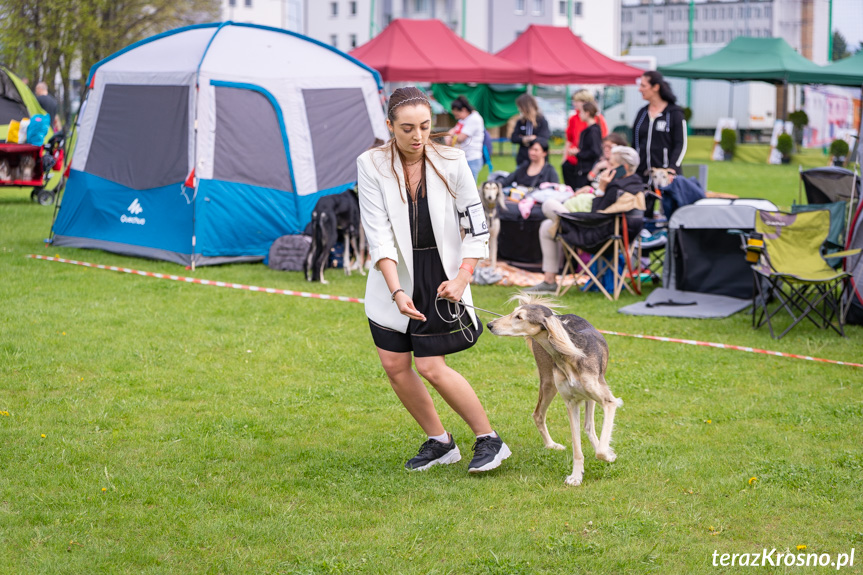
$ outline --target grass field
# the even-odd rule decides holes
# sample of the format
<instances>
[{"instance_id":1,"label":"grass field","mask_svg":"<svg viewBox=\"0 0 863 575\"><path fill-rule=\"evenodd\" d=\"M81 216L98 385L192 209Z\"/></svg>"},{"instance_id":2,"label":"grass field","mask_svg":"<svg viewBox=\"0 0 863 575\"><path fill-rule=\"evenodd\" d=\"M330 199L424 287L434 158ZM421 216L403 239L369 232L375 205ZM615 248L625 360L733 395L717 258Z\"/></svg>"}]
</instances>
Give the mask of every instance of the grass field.
<instances>
[{"instance_id":1,"label":"grass field","mask_svg":"<svg viewBox=\"0 0 863 575\"><path fill-rule=\"evenodd\" d=\"M613 465L597 461L585 440L586 472L582 487L565 487L572 452L544 451L530 415L536 400L536 372L523 342L484 334L476 346L450 360L472 383L513 455L500 469L481 477L468 477L467 462L410 475L401 467L425 438L392 393L375 354L361 305L202 286L27 259L28 252L167 273L292 290L309 289L299 273L274 272L262 265L231 265L187 271L173 264L128 258L96 251L44 247L53 209L30 203L28 191L0 191L0 533L0 573L30 574L207 573L325 574L372 573L500 574L617 573L733 573L750 569L713 566L714 554L770 552L838 555L856 549L854 565L841 572L860 572L863 561L863 369L732 351L610 336L609 385L626 404L617 413L614 443L619 458ZM840 360L863 362L863 328L849 326L847 340L805 324L777 343L765 330L753 331L745 312L723 320L673 320L622 316L616 308L636 300L627 294L614 304L596 294L568 293L564 310L587 317L600 329L714 341ZM790 204L797 192L797 167L737 162L710 165L711 188ZM331 272L324 293L362 297L365 278ZM505 311L512 289L480 285L474 291L477 306ZM473 442L468 427L443 404L442 417L467 455ZM549 412L552 437L570 446L563 402L556 401ZM782 566L756 570L769 573L814 573L832 569ZM690 161L698 161L710 144L692 138ZM803 157L808 163L827 163L821 153Z\"/></svg>"}]
</instances>

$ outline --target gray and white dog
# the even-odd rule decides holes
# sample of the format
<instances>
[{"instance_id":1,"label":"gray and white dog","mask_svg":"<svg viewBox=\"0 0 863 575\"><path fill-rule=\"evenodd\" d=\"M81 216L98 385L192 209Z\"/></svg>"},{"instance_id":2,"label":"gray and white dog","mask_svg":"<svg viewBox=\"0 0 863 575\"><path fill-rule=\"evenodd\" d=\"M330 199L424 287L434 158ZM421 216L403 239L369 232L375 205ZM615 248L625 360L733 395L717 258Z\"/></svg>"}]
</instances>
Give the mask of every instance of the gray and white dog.
<instances>
[{"instance_id":1,"label":"gray and white dog","mask_svg":"<svg viewBox=\"0 0 863 575\"><path fill-rule=\"evenodd\" d=\"M505 199L502 187L499 183L492 181L487 181L480 186L480 195L484 210L487 223L489 230L489 258L491 262L492 270L496 267L497 262L498 242L498 238L500 231L500 223L499 210L505 207Z\"/></svg>"},{"instance_id":2,"label":"gray and white dog","mask_svg":"<svg viewBox=\"0 0 863 575\"><path fill-rule=\"evenodd\" d=\"M556 393L560 393L566 405L570 421L573 450L573 470L564 483L571 485L581 485L584 473L584 456L581 448L580 429L580 404L585 403L585 416L584 427L597 458L612 463L617 457L610 445L615 412L624 403L619 398L615 398L605 380L605 375L608 359L608 346L603 336L586 320L574 314L555 315L552 308L557 306L548 300L526 294L513 297L520 303L512 313L487 323L489 330L496 335L525 337L534 355L540 379L539 398L533 417L546 447L552 449L565 449L550 438L546 423L546 412ZM604 415L601 433L598 439L594 427L594 411L596 403L602 407Z\"/></svg>"}]
</instances>

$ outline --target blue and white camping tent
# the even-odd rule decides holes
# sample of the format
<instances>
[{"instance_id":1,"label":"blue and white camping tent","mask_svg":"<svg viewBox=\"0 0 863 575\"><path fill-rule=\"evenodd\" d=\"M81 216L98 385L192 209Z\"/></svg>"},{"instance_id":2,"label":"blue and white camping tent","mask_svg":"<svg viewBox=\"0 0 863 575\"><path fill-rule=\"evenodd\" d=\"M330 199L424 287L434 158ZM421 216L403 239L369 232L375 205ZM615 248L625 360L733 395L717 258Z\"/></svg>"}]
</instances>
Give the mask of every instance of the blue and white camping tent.
<instances>
[{"instance_id":1,"label":"blue and white camping tent","mask_svg":"<svg viewBox=\"0 0 863 575\"><path fill-rule=\"evenodd\" d=\"M281 235L302 233L319 197L349 189L356 183L356 157L379 140L387 140L380 74L349 56L312 39L280 29L228 22L181 28L138 42L96 64L90 74L88 95L79 116L70 174L52 232L54 245L90 248L193 265L262 260L272 242Z\"/></svg>"}]
</instances>

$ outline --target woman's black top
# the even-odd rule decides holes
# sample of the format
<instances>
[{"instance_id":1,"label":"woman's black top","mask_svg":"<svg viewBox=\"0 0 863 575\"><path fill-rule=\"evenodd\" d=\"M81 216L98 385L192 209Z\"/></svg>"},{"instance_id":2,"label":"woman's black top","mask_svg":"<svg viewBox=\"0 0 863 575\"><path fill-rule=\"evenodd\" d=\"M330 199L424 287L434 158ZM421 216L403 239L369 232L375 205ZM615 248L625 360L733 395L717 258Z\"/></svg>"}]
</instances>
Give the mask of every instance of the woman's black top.
<instances>
[{"instance_id":1,"label":"woman's black top","mask_svg":"<svg viewBox=\"0 0 863 575\"><path fill-rule=\"evenodd\" d=\"M533 141L526 145L522 144L522 136L536 135L536 141L539 141L547 145L551 136L550 128L546 119L542 115L538 115L537 120L535 125L525 118L519 118L514 128L510 138L511 142L519 145L516 160L516 166L529 161L528 150Z\"/></svg>"},{"instance_id":2,"label":"woman's black top","mask_svg":"<svg viewBox=\"0 0 863 575\"><path fill-rule=\"evenodd\" d=\"M530 162L525 162L500 182L503 187L507 187L513 185L535 188L541 184L546 182L559 183L558 175L554 167L546 163L538 174L532 176L527 173Z\"/></svg>"},{"instance_id":3,"label":"woman's black top","mask_svg":"<svg viewBox=\"0 0 863 575\"><path fill-rule=\"evenodd\" d=\"M412 249L424 249L436 247L436 241L434 236L428 203L428 198L425 192L425 174L423 169L423 175L417 189L415 198L410 198L409 205L409 215L412 243Z\"/></svg>"},{"instance_id":4,"label":"woman's black top","mask_svg":"<svg viewBox=\"0 0 863 575\"><path fill-rule=\"evenodd\" d=\"M595 123L582 130L578 143L579 150L575 155L578 161L579 172L583 169L585 173L589 172L590 168L599 160L602 154L602 142L601 129L599 125Z\"/></svg>"}]
</instances>

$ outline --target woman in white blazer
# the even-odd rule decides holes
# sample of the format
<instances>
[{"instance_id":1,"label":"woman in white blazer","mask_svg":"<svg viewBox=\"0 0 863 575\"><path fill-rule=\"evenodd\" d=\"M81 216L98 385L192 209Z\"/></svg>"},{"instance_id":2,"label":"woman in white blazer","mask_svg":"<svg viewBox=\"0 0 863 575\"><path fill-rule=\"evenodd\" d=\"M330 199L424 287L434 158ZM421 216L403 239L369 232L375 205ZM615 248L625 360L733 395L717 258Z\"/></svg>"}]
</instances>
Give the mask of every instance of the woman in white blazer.
<instances>
[{"instance_id":1,"label":"woman in white blazer","mask_svg":"<svg viewBox=\"0 0 863 575\"><path fill-rule=\"evenodd\" d=\"M446 364L445 355L471 347L483 330L472 309L452 302L472 303L469 285L477 260L488 256L488 234L476 185L462 151L429 142L432 109L426 96L415 87L399 88L390 96L386 121L393 138L381 147L369 150L358 158L358 187L361 215L373 266L368 277L365 299L366 314L381 361L396 395L428 436L417 454L404 465L409 470L426 470L434 465L454 463L462 458L452 435L447 432L419 375L423 376L477 435L469 471L475 473L495 469L511 452L492 428L476 393L464 377Z\"/></svg>"}]
</instances>

